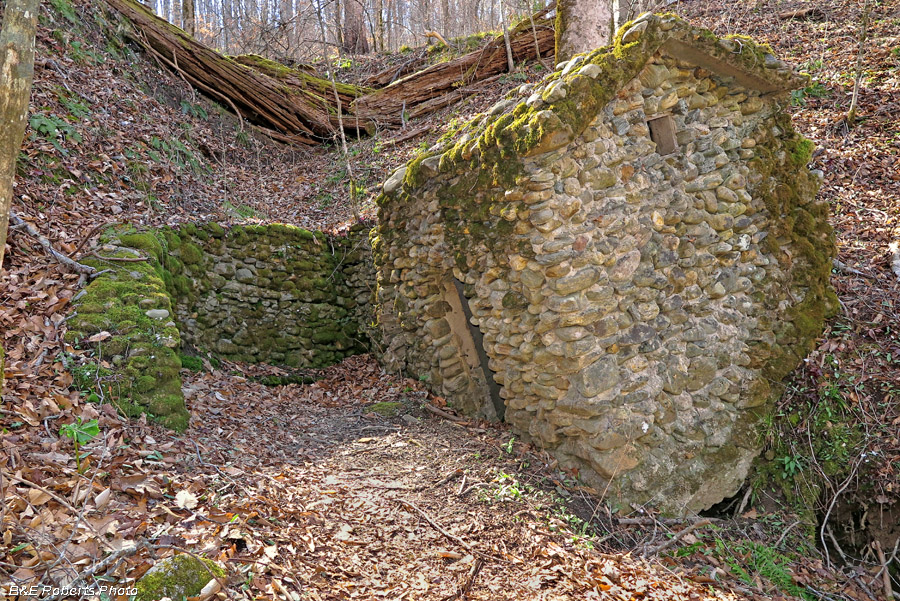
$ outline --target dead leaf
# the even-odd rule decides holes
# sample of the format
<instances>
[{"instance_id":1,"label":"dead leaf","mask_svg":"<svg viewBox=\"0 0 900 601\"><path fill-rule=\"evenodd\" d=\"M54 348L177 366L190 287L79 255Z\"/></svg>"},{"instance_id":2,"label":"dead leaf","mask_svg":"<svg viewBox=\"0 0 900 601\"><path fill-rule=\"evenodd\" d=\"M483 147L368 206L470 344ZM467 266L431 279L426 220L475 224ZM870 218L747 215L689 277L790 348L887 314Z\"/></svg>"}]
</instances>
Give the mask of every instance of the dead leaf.
<instances>
[{"instance_id":1,"label":"dead leaf","mask_svg":"<svg viewBox=\"0 0 900 601\"><path fill-rule=\"evenodd\" d=\"M193 509L197 507L198 503L197 497L192 493L186 490L181 490L176 495L176 505L181 508L188 509Z\"/></svg>"}]
</instances>

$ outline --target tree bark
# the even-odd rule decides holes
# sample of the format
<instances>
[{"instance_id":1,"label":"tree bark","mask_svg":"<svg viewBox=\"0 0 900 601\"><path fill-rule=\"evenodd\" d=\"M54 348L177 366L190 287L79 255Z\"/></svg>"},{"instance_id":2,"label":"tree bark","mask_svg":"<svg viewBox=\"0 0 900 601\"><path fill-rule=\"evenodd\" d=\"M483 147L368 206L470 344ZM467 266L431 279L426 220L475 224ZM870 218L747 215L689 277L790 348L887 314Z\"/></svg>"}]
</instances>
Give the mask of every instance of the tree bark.
<instances>
[{"instance_id":1,"label":"tree bark","mask_svg":"<svg viewBox=\"0 0 900 601\"><path fill-rule=\"evenodd\" d=\"M38 0L7 0L4 12L2 30L0 34L0 272L2 268L12 201L17 159L25 133L33 74Z\"/></svg>"},{"instance_id":2,"label":"tree bark","mask_svg":"<svg viewBox=\"0 0 900 601\"><path fill-rule=\"evenodd\" d=\"M191 36L194 37L196 33L196 27L195 22L196 17L195 12L195 0L182 0L182 18L183 28L186 33Z\"/></svg>"},{"instance_id":3,"label":"tree bark","mask_svg":"<svg viewBox=\"0 0 900 601\"><path fill-rule=\"evenodd\" d=\"M614 16L610 0L557 0L556 37L556 59L557 63L571 59L574 55L596 49L610 43L613 33Z\"/></svg>"},{"instance_id":4,"label":"tree bark","mask_svg":"<svg viewBox=\"0 0 900 601\"><path fill-rule=\"evenodd\" d=\"M383 11L384 11L384 0L375 0L375 29L374 44L376 52L385 52L385 27Z\"/></svg>"},{"instance_id":5,"label":"tree bark","mask_svg":"<svg viewBox=\"0 0 900 601\"><path fill-rule=\"evenodd\" d=\"M271 137L283 142L306 143L331 139L338 124L329 82L305 73L259 59L254 62L251 57L244 57L244 65L229 59L189 37L182 31L161 20L136 0L107 0L108 4L126 16L138 30L135 39L169 68L183 76L190 84L239 113L242 117L264 128ZM354 129L358 126L365 131L374 131L374 123L361 117L354 120L344 119L344 125ZM358 94L353 86L340 86L352 96Z\"/></svg>"},{"instance_id":6,"label":"tree bark","mask_svg":"<svg viewBox=\"0 0 900 601\"><path fill-rule=\"evenodd\" d=\"M450 5L449 0L441 0L442 22L442 28L444 36L449 38L453 36L453 29L451 25Z\"/></svg>"},{"instance_id":7,"label":"tree bark","mask_svg":"<svg viewBox=\"0 0 900 601\"><path fill-rule=\"evenodd\" d=\"M346 52L352 54L365 54L369 52L369 46L366 31L363 11L363 7L360 0L344 0L344 17L342 41L342 49Z\"/></svg>"},{"instance_id":8,"label":"tree bark","mask_svg":"<svg viewBox=\"0 0 900 601\"><path fill-rule=\"evenodd\" d=\"M863 12L858 39L858 45L856 65L856 76L855 76L851 102L846 118L848 126L852 127L856 121L858 108L858 100L860 85L863 73L863 61L865 53L865 45L867 37L868 25L870 14L870 1L866 0L864 5Z\"/></svg>"},{"instance_id":9,"label":"tree bark","mask_svg":"<svg viewBox=\"0 0 900 601\"><path fill-rule=\"evenodd\" d=\"M479 50L446 62L436 64L359 98L354 104L354 109L384 125L400 125L404 108L411 115L418 115L416 106L436 107L441 105L441 101L429 102L440 97L449 95L460 87L484 80L508 70L508 61L503 35L499 35ZM535 43L539 54L548 56L552 53L554 41L553 30L545 17L548 11L544 10L534 16L536 27L532 28L530 20L524 21L509 32L510 46L514 61L531 60L536 54Z\"/></svg>"},{"instance_id":10,"label":"tree bark","mask_svg":"<svg viewBox=\"0 0 900 601\"><path fill-rule=\"evenodd\" d=\"M501 15L501 22L503 29L503 35L508 64L508 72L513 73L515 66L509 36L505 6L503 0L499 0L499 3Z\"/></svg>"},{"instance_id":11,"label":"tree bark","mask_svg":"<svg viewBox=\"0 0 900 601\"><path fill-rule=\"evenodd\" d=\"M7 0L0 35L0 274L2 269L10 216L17 159L24 136L33 75L36 27L39 0ZM2 389L4 377L4 352L0 346L0 389Z\"/></svg>"}]
</instances>

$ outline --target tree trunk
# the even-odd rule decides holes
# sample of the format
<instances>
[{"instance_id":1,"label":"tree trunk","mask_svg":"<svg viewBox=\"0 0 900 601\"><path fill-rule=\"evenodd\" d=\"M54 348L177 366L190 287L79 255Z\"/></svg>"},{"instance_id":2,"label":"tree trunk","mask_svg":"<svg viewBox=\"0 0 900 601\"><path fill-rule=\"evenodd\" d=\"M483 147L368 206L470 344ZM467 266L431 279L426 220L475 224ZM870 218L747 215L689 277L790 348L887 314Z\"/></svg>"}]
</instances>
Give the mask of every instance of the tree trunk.
<instances>
[{"instance_id":1,"label":"tree trunk","mask_svg":"<svg viewBox=\"0 0 900 601\"><path fill-rule=\"evenodd\" d=\"M450 7L449 0L441 0L442 20L442 32L446 38L453 37L453 31L451 25Z\"/></svg>"},{"instance_id":2,"label":"tree trunk","mask_svg":"<svg viewBox=\"0 0 900 601\"><path fill-rule=\"evenodd\" d=\"M3 261L13 194L13 184L18 156L26 127L26 120L33 77L35 37L39 0L7 0L5 8L2 29L0 33L0 116L0 271Z\"/></svg>"},{"instance_id":3,"label":"tree trunk","mask_svg":"<svg viewBox=\"0 0 900 601\"><path fill-rule=\"evenodd\" d=\"M503 29L503 35L508 64L508 70L511 74L514 70L514 61L510 42L506 16L505 6L503 0L499 0L499 3L501 15L501 22Z\"/></svg>"},{"instance_id":4,"label":"tree trunk","mask_svg":"<svg viewBox=\"0 0 900 601\"><path fill-rule=\"evenodd\" d=\"M374 43L376 52L385 52L385 28L383 10L384 12L384 0L376 0L375 5L375 30Z\"/></svg>"},{"instance_id":5,"label":"tree trunk","mask_svg":"<svg viewBox=\"0 0 900 601\"><path fill-rule=\"evenodd\" d=\"M870 15L870 2L867 0L864 5L863 12L858 39L858 45L856 65L856 74L853 87L851 103L846 118L847 123L849 127L853 126L856 120L858 108L858 102L859 90L863 72L863 61L865 53L865 44L867 37L868 23Z\"/></svg>"},{"instance_id":6,"label":"tree trunk","mask_svg":"<svg viewBox=\"0 0 900 601\"><path fill-rule=\"evenodd\" d=\"M182 8L183 28L185 32L194 37L196 33L195 14L195 0L182 0Z\"/></svg>"},{"instance_id":7,"label":"tree trunk","mask_svg":"<svg viewBox=\"0 0 900 601\"><path fill-rule=\"evenodd\" d=\"M509 64L503 35L498 35L481 49L443 63L438 63L360 98L352 106L359 114L367 116L384 125L397 125L402 123L404 110L412 117L426 114L429 110L418 111L419 105L432 109L443 104L437 98L455 94L446 101L462 99L460 88L490 78L508 70ZM549 56L553 50L554 38L553 29L549 26L545 10L533 16L536 26L533 30L530 20L523 21L509 32L510 46L514 61L532 60L536 55L535 44L539 44L537 50L543 56Z\"/></svg>"},{"instance_id":8,"label":"tree trunk","mask_svg":"<svg viewBox=\"0 0 900 601\"><path fill-rule=\"evenodd\" d=\"M342 41L342 49L346 52L352 54L365 54L369 52L369 46L366 31L363 11L363 7L360 0L344 0L344 17Z\"/></svg>"},{"instance_id":9,"label":"tree trunk","mask_svg":"<svg viewBox=\"0 0 900 601\"><path fill-rule=\"evenodd\" d=\"M334 14L334 28L335 42L338 46L343 47L343 38L342 15L342 0L338 0L334 0L333 6ZM343 0L345 2L348 0Z\"/></svg>"},{"instance_id":10,"label":"tree trunk","mask_svg":"<svg viewBox=\"0 0 900 601\"><path fill-rule=\"evenodd\" d=\"M613 10L609 0L557 0L556 39L556 63L568 60L577 54L590 51L609 44L612 38L614 22Z\"/></svg>"},{"instance_id":11,"label":"tree trunk","mask_svg":"<svg viewBox=\"0 0 900 601\"><path fill-rule=\"evenodd\" d=\"M35 39L39 0L8 0L5 7L2 28L0 32L0 107L0 274L2 269L13 194L13 182L15 177L17 160L26 128L26 122L33 76ZM3 384L4 370L3 350L0 346L0 390Z\"/></svg>"},{"instance_id":12,"label":"tree trunk","mask_svg":"<svg viewBox=\"0 0 900 601\"><path fill-rule=\"evenodd\" d=\"M107 0L107 3L127 17L141 33L136 40L164 64L181 75L190 83L219 102L223 102L245 118L266 129L271 138L286 142L312 143L316 140L331 139L337 125L329 82L302 72L288 69L255 57L243 57L243 64L225 57L187 36L180 30L159 19L137 0ZM370 120L360 117L343 121L347 127L374 131L374 125ZM341 85L350 99L363 92L351 86Z\"/></svg>"}]
</instances>

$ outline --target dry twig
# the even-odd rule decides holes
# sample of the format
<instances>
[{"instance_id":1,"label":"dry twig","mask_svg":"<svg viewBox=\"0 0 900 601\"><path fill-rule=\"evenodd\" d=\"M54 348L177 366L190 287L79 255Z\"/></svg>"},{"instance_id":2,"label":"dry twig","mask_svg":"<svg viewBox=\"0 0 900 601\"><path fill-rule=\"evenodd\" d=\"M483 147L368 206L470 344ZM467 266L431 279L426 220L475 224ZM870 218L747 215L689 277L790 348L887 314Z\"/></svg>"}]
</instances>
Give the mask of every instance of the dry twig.
<instances>
[{"instance_id":1,"label":"dry twig","mask_svg":"<svg viewBox=\"0 0 900 601\"><path fill-rule=\"evenodd\" d=\"M17 226L24 227L26 233L35 238L45 249L45 250L59 262L69 268L78 273L86 275L92 275L96 273L96 269L87 265L75 261L53 247L51 242L29 223L25 221L15 213L10 212L10 221Z\"/></svg>"},{"instance_id":2,"label":"dry twig","mask_svg":"<svg viewBox=\"0 0 900 601\"><path fill-rule=\"evenodd\" d=\"M658 546L646 549L643 554L645 556L652 554L657 554L672 546L684 537L700 527L709 526L712 522L708 519L702 519L686 527L670 539Z\"/></svg>"}]
</instances>

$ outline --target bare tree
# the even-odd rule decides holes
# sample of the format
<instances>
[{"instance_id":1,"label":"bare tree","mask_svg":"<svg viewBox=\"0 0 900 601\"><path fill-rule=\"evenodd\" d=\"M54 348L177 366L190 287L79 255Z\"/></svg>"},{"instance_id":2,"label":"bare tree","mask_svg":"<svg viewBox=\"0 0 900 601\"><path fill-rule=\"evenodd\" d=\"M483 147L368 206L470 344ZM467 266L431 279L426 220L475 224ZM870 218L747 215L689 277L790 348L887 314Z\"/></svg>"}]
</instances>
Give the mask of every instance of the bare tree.
<instances>
[{"instance_id":1,"label":"bare tree","mask_svg":"<svg viewBox=\"0 0 900 601\"><path fill-rule=\"evenodd\" d=\"M375 0L375 5L374 9L375 13L375 26L374 45L376 51L385 51L385 34L384 5L384 0Z\"/></svg>"},{"instance_id":2,"label":"bare tree","mask_svg":"<svg viewBox=\"0 0 900 601\"><path fill-rule=\"evenodd\" d=\"M613 8L609 0L557 0L556 36L556 62L566 61L576 54L589 51L608 44L612 38L614 22Z\"/></svg>"}]
</instances>

